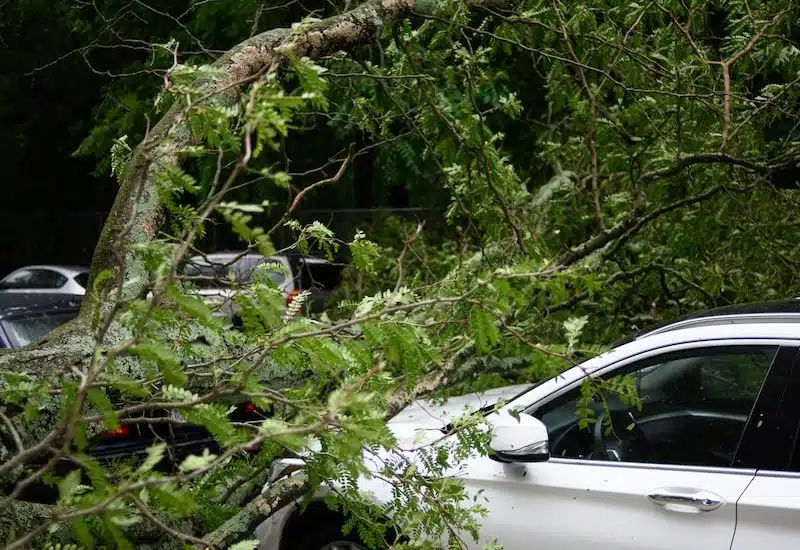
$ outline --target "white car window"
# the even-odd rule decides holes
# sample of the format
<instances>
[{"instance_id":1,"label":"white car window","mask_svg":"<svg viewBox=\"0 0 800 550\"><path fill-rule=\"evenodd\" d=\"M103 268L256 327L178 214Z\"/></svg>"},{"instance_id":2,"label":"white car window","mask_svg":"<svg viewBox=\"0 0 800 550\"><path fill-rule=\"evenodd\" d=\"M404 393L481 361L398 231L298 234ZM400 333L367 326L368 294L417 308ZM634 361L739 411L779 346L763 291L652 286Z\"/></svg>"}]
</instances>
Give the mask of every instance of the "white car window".
<instances>
[{"instance_id":1,"label":"white car window","mask_svg":"<svg viewBox=\"0 0 800 550\"><path fill-rule=\"evenodd\" d=\"M549 430L552 456L563 458L725 467L730 466L740 439L762 384L777 352L775 346L732 346L679 352L652 358L623 367L601 382L586 383L540 408L533 414L546 424ZM627 388L632 392L628 397L610 386Z\"/></svg>"}]
</instances>

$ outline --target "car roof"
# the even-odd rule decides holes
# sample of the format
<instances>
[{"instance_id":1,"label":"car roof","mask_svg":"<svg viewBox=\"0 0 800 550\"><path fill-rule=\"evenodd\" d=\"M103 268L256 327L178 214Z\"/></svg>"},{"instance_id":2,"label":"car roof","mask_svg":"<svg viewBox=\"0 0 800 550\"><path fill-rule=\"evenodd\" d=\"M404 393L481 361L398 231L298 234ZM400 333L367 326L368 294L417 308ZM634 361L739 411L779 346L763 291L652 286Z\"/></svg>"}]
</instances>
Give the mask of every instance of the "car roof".
<instances>
[{"instance_id":1,"label":"car roof","mask_svg":"<svg viewBox=\"0 0 800 550\"><path fill-rule=\"evenodd\" d=\"M76 295L43 292L41 293L0 293L0 318L4 318L32 313L67 311L74 311L80 308L82 300L82 296Z\"/></svg>"},{"instance_id":2,"label":"car roof","mask_svg":"<svg viewBox=\"0 0 800 550\"><path fill-rule=\"evenodd\" d=\"M772 342L772 345L798 345L800 338L798 327L800 317L794 314L792 308L788 307L787 313L795 316L782 320L772 319L764 323L756 317L751 317L749 323L740 322L711 324L704 326L678 326L671 329L649 333L625 342L568 369L554 377L533 385L514 399L521 399L524 407L538 403L541 399L607 367L638 356L648 356L669 350L720 345L729 345L737 341L742 343L757 341L763 343ZM756 316L770 310L772 304L766 304L764 308L751 308L749 303L747 308L742 309L744 316L753 311ZM721 315L714 315L700 317L706 319L722 319ZM515 401L513 405L518 407L521 401ZM511 401L506 407L512 406Z\"/></svg>"},{"instance_id":3,"label":"car roof","mask_svg":"<svg viewBox=\"0 0 800 550\"><path fill-rule=\"evenodd\" d=\"M28 269L45 269L59 272L69 277L72 277L81 273L88 272L90 268L81 266L67 265L41 264L36 264L32 265L27 265L14 270L12 273L18 271Z\"/></svg>"},{"instance_id":4,"label":"car roof","mask_svg":"<svg viewBox=\"0 0 800 550\"><path fill-rule=\"evenodd\" d=\"M327 264L336 265L326 259L312 256L306 256L299 254L287 253L277 254L270 256L264 256L258 253L250 252L243 255L241 251L221 251L219 252L194 256L189 259L189 263L200 265L207 264L208 262L225 264L238 257L252 259L262 259L273 262L281 263L286 260L299 260L306 264Z\"/></svg>"},{"instance_id":5,"label":"car roof","mask_svg":"<svg viewBox=\"0 0 800 550\"><path fill-rule=\"evenodd\" d=\"M687 314L671 320L655 324L614 343L611 347L615 348L639 339L680 329L695 327L735 324L772 323L778 322L785 323L800 322L800 298L793 299L742 303L724 306Z\"/></svg>"}]
</instances>

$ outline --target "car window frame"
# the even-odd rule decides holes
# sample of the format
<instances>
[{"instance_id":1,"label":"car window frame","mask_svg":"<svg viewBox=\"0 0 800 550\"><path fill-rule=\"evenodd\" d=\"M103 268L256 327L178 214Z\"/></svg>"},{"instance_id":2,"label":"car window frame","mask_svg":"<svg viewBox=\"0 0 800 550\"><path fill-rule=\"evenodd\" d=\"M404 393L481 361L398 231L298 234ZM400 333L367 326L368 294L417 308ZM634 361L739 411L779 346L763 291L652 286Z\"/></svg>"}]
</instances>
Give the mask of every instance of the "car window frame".
<instances>
[{"instance_id":1,"label":"car window frame","mask_svg":"<svg viewBox=\"0 0 800 550\"><path fill-rule=\"evenodd\" d=\"M3 287L4 289L8 289L31 288L29 287L24 287L4 286L9 284L9 280L19 276L24 273L28 273L32 277L32 268L20 268L7 275L2 279Z\"/></svg>"},{"instance_id":2,"label":"car window frame","mask_svg":"<svg viewBox=\"0 0 800 550\"><path fill-rule=\"evenodd\" d=\"M35 288L41 288L49 290L55 290L63 288L69 282L70 278L58 271L52 269L42 268L37 268L32 270L34 272L38 272L40 277L42 276L47 277L54 277L60 283L56 286L47 286L43 285ZM41 275L46 274L48 275Z\"/></svg>"},{"instance_id":3,"label":"car window frame","mask_svg":"<svg viewBox=\"0 0 800 550\"><path fill-rule=\"evenodd\" d=\"M758 432L758 411L779 411L783 406L774 402L774 392L781 384L785 384L786 372L797 373L795 377L800 387L800 370L799 357L800 341L783 338L765 338L743 338L708 340L662 346L621 358L585 374L525 407L522 412L531 415L553 401L578 388L586 378L606 377L637 362L648 361L655 357L669 355L676 352L735 346L739 347L760 346L776 346L777 350L752 407L733 458L731 466L703 466L672 464L665 464L654 462L621 462L563 457L550 458L560 463L588 465L611 465L642 468L665 469L694 469L720 471L738 471L759 469L759 459L757 453L753 453L751 449L773 445L774 435L768 438L760 437L761 441L757 444L753 442ZM747 460L739 460L739 455L747 448ZM792 442L800 445L800 438ZM800 417L797 429L800 430ZM765 393L766 388L772 390Z\"/></svg>"}]
</instances>

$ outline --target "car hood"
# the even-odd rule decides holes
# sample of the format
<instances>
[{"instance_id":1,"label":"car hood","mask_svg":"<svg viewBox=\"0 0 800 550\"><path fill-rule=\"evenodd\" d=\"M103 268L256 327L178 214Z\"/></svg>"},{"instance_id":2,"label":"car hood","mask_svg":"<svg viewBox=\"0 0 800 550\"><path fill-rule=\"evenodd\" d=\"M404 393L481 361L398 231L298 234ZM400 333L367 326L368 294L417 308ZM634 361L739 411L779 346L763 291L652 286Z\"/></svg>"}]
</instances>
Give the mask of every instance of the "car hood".
<instances>
[{"instance_id":1,"label":"car hood","mask_svg":"<svg viewBox=\"0 0 800 550\"><path fill-rule=\"evenodd\" d=\"M400 412L387 423L399 442L407 443L424 444L443 435L441 430L454 420L471 411L475 411L484 407L491 406L501 400L507 400L517 395L533 385L527 384L503 387L449 398L445 400L417 400Z\"/></svg>"}]
</instances>

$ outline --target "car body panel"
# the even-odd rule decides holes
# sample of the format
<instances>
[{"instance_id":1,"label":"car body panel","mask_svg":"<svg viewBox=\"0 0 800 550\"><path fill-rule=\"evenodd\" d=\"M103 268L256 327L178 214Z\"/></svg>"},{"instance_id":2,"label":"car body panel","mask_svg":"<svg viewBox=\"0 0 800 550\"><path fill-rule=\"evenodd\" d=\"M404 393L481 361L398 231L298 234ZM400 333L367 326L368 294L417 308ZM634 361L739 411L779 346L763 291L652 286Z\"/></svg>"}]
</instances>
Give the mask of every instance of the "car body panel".
<instances>
[{"instance_id":1,"label":"car body panel","mask_svg":"<svg viewBox=\"0 0 800 550\"><path fill-rule=\"evenodd\" d=\"M487 499L488 516L481 520L483 539L476 543L466 539L469 550L477 550L495 539L507 550L583 550L588 546L597 550L729 550L736 523L736 502L754 476L754 471L731 472L686 468L603 462L577 464L573 461L555 459L537 464L501 464L483 456L470 465L464 477L469 492ZM648 502L647 494L676 490L681 492L704 491L721 497L724 505L712 512L704 513L692 508L667 508Z\"/></svg>"},{"instance_id":2,"label":"car body panel","mask_svg":"<svg viewBox=\"0 0 800 550\"><path fill-rule=\"evenodd\" d=\"M780 550L796 548L800 539L800 481L800 472L759 471L748 487L738 503L738 518L735 536L731 550L744 550L761 549Z\"/></svg>"}]
</instances>

